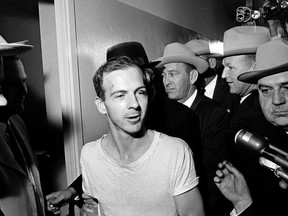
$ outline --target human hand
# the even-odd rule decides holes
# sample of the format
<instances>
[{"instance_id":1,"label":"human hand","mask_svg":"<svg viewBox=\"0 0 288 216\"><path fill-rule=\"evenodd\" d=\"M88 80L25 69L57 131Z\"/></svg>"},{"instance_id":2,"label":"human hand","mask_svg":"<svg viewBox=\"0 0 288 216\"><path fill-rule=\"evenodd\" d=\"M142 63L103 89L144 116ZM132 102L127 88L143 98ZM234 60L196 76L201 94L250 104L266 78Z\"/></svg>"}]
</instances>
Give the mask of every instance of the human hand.
<instances>
[{"instance_id":1,"label":"human hand","mask_svg":"<svg viewBox=\"0 0 288 216\"><path fill-rule=\"evenodd\" d=\"M84 212L87 213L95 213L92 215L98 215L98 204L97 200L92 198L92 197L87 195L84 193L82 193L82 197L84 202L83 209Z\"/></svg>"},{"instance_id":2,"label":"human hand","mask_svg":"<svg viewBox=\"0 0 288 216\"><path fill-rule=\"evenodd\" d=\"M55 215L61 214L60 213L60 208L65 205L69 203L76 195L77 194L75 190L71 187L69 187L69 188L46 195L47 205L47 210Z\"/></svg>"},{"instance_id":3,"label":"human hand","mask_svg":"<svg viewBox=\"0 0 288 216\"><path fill-rule=\"evenodd\" d=\"M214 181L216 185L224 196L230 201L231 201L237 213L241 212L247 208L252 202L252 200L248 186L245 180L243 175L230 163L226 161L222 161L224 162L218 164L219 169L216 172L216 176L214 177Z\"/></svg>"}]
</instances>

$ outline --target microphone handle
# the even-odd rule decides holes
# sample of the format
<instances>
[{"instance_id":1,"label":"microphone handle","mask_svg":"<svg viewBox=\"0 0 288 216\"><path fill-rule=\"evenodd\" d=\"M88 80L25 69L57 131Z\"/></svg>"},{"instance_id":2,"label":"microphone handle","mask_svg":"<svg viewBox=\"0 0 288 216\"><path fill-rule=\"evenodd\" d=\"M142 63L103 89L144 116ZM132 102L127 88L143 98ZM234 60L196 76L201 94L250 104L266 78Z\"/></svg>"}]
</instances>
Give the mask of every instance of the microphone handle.
<instances>
[{"instance_id":1,"label":"microphone handle","mask_svg":"<svg viewBox=\"0 0 288 216\"><path fill-rule=\"evenodd\" d=\"M265 155L266 158L274 162L280 166L288 170L288 162L286 158L287 157L284 157L280 155L276 152L272 152L271 149L265 148L263 152L263 156Z\"/></svg>"}]
</instances>

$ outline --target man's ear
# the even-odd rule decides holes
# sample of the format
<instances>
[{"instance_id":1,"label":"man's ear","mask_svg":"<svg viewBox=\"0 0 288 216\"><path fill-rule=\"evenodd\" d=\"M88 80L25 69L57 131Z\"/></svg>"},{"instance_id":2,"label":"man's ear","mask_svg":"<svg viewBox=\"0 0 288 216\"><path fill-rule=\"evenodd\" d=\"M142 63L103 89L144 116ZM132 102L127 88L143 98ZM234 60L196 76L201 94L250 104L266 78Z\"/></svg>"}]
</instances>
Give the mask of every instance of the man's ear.
<instances>
[{"instance_id":1,"label":"man's ear","mask_svg":"<svg viewBox=\"0 0 288 216\"><path fill-rule=\"evenodd\" d=\"M107 112L104 102L100 97L96 96L95 101L94 101L99 112L102 114L106 115L107 113Z\"/></svg>"},{"instance_id":2,"label":"man's ear","mask_svg":"<svg viewBox=\"0 0 288 216\"><path fill-rule=\"evenodd\" d=\"M215 58L212 57L208 59L209 66L212 70L213 69L215 68L217 63Z\"/></svg>"},{"instance_id":3,"label":"man's ear","mask_svg":"<svg viewBox=\"0 0 288 216\"><path fill-rule=\"evenodd\" d=\"M197 81L198 77L198 71L195 69L194 69L190 71L190 75L189 80L190 78L190 84L193 84Z\"/></svg>"}]
</instances>

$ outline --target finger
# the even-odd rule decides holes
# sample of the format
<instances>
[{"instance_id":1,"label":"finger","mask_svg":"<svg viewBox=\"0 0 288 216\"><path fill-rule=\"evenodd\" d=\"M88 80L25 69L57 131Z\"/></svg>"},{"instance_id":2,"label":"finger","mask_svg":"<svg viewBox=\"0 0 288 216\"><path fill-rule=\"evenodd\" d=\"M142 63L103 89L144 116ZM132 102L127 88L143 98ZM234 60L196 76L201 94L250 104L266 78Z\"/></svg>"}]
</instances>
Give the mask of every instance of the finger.
<instances>
[{"instance_id":1,"label":"finger","mask_svg":"<svg viewBox=\"0 0 288 216\"><path fill-rule=\"evenodd\" d=\"M221 183L221 178L217 177L216 175L213 180L214 180L215 183Z\"/></svg>"},{"instance_id":2,"label":"finger","mask_svg":"<svg viewBox=\"0 0 288 216\"><path fill-rule=\"evenodd\" d=\"M63 195L58 195L60 196L54 198L57 198L53 200L52 199L51 204L56 205L62 201L63 201L64 197Z\"/></svg>"},{"instance_id":3,"label":"finger","mask_svg":"<svg viewBox=\"0 0 288 216\"><path fill-rule=\"evenodd\" d=\"M49 204L48 206L47 204L47 209L49 212L53 212L58 210L59 209L51 204Z\"/></svg>"},{"instance_id":4,"label":"finger","mask_svg":"<svg viewBox=\"0 0 288 216\"><path fill-rule=\"evenodd\" d=\"M83 206L83 210L88 213L94 213L93 209L91 209L91 208L88 204L84 204Z\"/></svg>"},{"instance_id":5,"label":"finger","mask_svg":"<svg viewBox=\"0 0 288 216\"><path fill-rule=\"evenodd\" d=\"M283 181L282 179L279 183L280 188L284 189L285 191L288 187L287 181L286 183L284 180Z\"/></svg>"},{"instance_id":6,"label":"finger","mask_svg":"<svg viewBox=\"0 0 288 216\"><path fill-rule=\"evenodd\" d=\"M224 165L222 161L221 163L218 164L218 168L221 169L225 166Z\"/></svg>"},{"instance_id":7,"label":"finger","mask_svg":"<svg viewBox=\"0 0 288 216\"><path fill-rule=\"evenodd\" d=\"M53 215L58 215L62 212L59 210L57 210L51 213L55 214Z\"/></svg>"},{"instance_id":8,"label":"finger","mask_svg":"<svg viewBox=\"0 0 288 216\"><path fill-rule=\"evenodd\" d=\"M87 199L91 198L91 197L84 193L81 194L83 195L81 195L83 199Z\"/></svg>"},{"instance_id":9,"label":"finger","mask_svg":"<svg viewBox=\"0 0 288 216\"><path fill-rule=\"evenodd\" d=\"M216 172L216 176L220 178L224 176L222 170L217 170Z\"/></svg>"},{"instance_id":10,"label":"finger","mask_svg":"<svg viewBox=\"0 0 288 216\"><path fill-rule=\"evenodd\" d=\"M55 197L54 193L53 193L46 195L46 200L54 199Z\"/></svg>"},{"instance_id":11,"label":"finger","mask_svg":"<svg viewBox=\"0 0 288 216\"><path fill-rule=\"evenodd\" d=\"M228 162L225 166L228 171L233 174L236 178L240 179L244 179L244 177L240 171L235 168L232 164L228 164Z\"/></svg>"}]
</instances>

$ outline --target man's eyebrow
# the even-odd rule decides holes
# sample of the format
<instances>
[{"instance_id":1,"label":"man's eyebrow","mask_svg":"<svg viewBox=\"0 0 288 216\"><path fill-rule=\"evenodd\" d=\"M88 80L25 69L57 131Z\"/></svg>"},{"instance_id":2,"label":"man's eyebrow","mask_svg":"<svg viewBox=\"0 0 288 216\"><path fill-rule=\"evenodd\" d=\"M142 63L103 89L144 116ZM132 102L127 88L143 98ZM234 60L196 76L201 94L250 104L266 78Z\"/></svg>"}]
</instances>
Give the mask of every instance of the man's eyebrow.
<instances>
[{"instance_id":1,"label":"man's eyebrow","mask_svg":"<svg viewBox=\"0 0 288 216\"><path fill-rule=\"evenodd\" d=\"M269 85L263 84L258 84L258 88L265 87L271 87Z\"/></svg>"},{"instance_id":2,"label":"man's eyebrow","mask_svg":"<svg viewBox=\"0 0 288 216\"><path fill-rule=\"evenodd\" d=\"M262 84L258 84L258 88L265 87L273 87L271 85L267 84L266 84L260 83ZM288 85L288 81L283 82L278 83L276 84L280 86L287 85Z\"/></svg>"},{"instance_id":3,"label":"man's eyebrow","mask_svg":"<svg viewBox=\"0 0 288 216\"><path fill-rule=\"evenodd\" d=\"M142 90L140 89L145 89L146 91L146 86L144 84L143 86L139 86L138 89L137 87L135 91Z\"/></svg>"}]
</instances>

